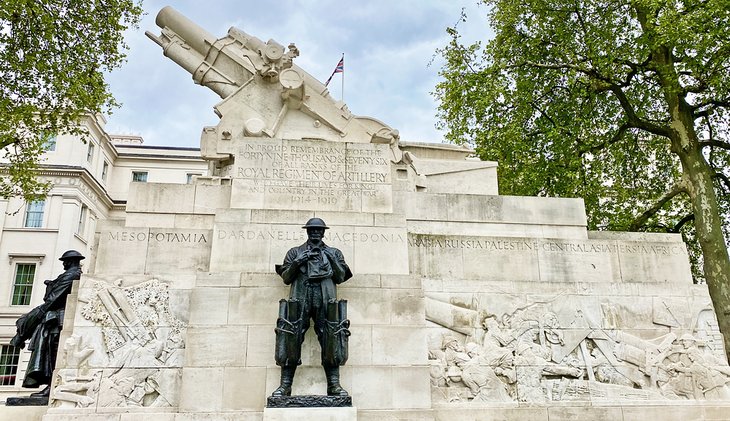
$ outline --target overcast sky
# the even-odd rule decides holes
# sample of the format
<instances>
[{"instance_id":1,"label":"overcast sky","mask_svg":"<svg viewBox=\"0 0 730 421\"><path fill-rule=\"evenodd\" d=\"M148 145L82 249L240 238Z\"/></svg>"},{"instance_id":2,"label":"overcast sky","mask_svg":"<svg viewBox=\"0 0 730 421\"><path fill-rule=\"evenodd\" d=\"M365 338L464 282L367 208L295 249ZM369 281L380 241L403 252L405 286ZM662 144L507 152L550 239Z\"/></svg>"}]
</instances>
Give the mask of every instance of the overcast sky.
<instances>
[{"instance_id":1,"label":"overcast sky","mask_svg":"<svg viewBox=\"0 0 730 421\"><path fill-rule=\"evenodd\" d=\"M353 114L372 116L399 130L403 140L440 142L444 136L435 129L436 102L430 94L437 83L441 60L433 55L435 50L449 42L445 29L458 21L463 6L469 21L458 24L466 39L473 40L492 37L486 22L486 7L476 5L477 0L284 0L274 1L250 0L170 1L144 0L145 15L138 30L128 32L125 39L130 47L127 63L107 77L112 92L122 105L108 118L107 131L111 133L141 135L147 145L198 146L202 127L217 125L218 119L212 108L221 99L207 88L194 84L190 74L162 55L162 49L143 34L147 30L159 35L160 31L153 21L162 7L170 5L215 36L223 37L232 25L264 41L272 38L284 46L294 42L301 52L295 63L323 82L329 77L344 51L345 55L345 101ZM329 85L331 95L339 100L341 81L339 73Z\"/></svg>"}]
</instances>

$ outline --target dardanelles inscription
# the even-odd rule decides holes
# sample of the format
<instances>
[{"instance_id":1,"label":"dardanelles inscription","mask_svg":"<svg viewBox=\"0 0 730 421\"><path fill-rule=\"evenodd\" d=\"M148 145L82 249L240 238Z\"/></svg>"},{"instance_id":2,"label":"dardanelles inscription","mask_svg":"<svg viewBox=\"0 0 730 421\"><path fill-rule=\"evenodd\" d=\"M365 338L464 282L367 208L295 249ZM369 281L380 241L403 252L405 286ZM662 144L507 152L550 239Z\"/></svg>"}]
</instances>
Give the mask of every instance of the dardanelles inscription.
<instances>
[{"instance_id":1,"label":"dardanelles inscription","mask_svg":"<svg viewBox=\"0 0 730 421\"><path fill-rule=\"evenodd\" d=\"M299 241L306 240L306 236L303 232L290 230L271 230L247 228L248 229L227 229L219 229L215 235L218 240L266 240L289 241ZM335 244L364 243L368 242L375 243L401 243L405 242L404 236L400 234L387 232L372 233L362 232L331 232L324 236L324 240Z\"/></svg>"},{"instance_id":2,"label":"dardanelles inscription","mask_svg":"<svg viewBox=\"0 0 730 421\"><path fill-rule=\"evenodd\" d=\"M390 163L387 157L387 148L381 145L348 143L321 145L313 141L281 141L277 143L249 140L237 150L234 166L228 174L235 179L246 180L244 194L263 194L269 197L278 197L292 204L331 207L336 210L351 198L376 198L385 194L381 186L390 184Z\"/></svg>"}]
</instances>

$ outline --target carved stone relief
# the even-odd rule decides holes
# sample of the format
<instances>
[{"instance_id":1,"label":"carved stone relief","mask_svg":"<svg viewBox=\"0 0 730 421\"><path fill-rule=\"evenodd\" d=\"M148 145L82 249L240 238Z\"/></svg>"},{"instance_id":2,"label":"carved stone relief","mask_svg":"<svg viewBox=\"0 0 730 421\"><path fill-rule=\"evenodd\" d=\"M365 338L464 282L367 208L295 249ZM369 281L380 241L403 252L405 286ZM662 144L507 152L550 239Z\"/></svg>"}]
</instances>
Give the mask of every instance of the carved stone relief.
<instances>
[{"instance_id":1,"label":"carved stone relief","mask_svg":"<svg viewBox=\"0 0 730 421\"><path fill-rule=\"evenodd\" d=\"M68 339L65 347L66 357L65 368L59 370L56 384L51 397L53 406L68 407L161 407L177 405L177 392L183 360L186 328L185 324L171 313L168 285L153 279L137 285L122 288L120 280L115 286L102 282L95 282L93 292L81 309L81 317L92 322L99 330L93 330L82 348L82 337L75 335Z\"/></svg>"},{"instance_id":2,"label":"carved stone relief","mask_svg":"<svg viewBox=\"0 0 730 421\"><path fill-rule=\"evenodd\" d=\"M678 399L706 400L730 398L730 368L724 358L702 339L706 332L696 329L697 334L672 332L655 335L649 339L639 337L626 330L602 327L615 325L613 318L604 323L589 323L581 310L560 322L550 302L535 303L500 315L453 300L448 303L427 297L426 318L441 328L435 329L429 340L429 359L431 366L431 382L434 402L514 402L543 403L554 401L613 400L655 400ZM608 304L601 306L600 311L605 316L614 317L615 313ZM451 311L447 318L445 308L451 306ZM664 317L660 320L663 327L668 319Z\"/></svg>"},{"instance_id":3,"label":"carved stone relief","mask_svg":"<svg viewBox=\"0 0 730 421\"><path fill-rule=\"evenodd\" d=\"M57 371L57 377L53 391L51 405L59 407L88 407L96 403L95 397L98 392L101 375L101 370L91 370L86 362L94 350L91 346L82 346L80 336L73 335L65 341L64 350L66 358L66 366L75 368L62 368Z\"/></svg>"}]
</instances>

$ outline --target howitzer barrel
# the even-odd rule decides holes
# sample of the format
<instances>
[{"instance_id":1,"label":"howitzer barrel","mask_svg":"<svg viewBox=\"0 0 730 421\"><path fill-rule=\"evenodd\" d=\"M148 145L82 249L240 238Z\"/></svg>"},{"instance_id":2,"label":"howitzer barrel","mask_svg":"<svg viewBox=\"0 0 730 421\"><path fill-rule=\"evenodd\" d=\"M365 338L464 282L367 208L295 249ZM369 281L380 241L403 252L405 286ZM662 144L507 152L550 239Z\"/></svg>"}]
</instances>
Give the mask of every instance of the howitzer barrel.
<instances>
[{"instance_id":1,"label":"howitzer barrel","mask_svg":"<svg viewBox=\"0 0 730 421\"><path fill-rule=\"evenodd\" d=\"M219 40L168 5L157 14L156 24L162 27L162 34L157 36L147 31L146 35L163 49L164 54L191 74L195 83L208 87L224 99L236 91L240 84L249 78L253 69L249 69L241 63L242 58L240 52L230 48L228 40Z\"/></svg>"},{"instance_id":2,"label":"howitzer barrel","mask_svg":"<svg viewBox=\"0 0 730 421\"><path fill-rule=\"evenodd\" d=\"M174 32L180 37L191 47L203 56L206 55L210 47L218 39L170 6L165 6L158 14L156 18L156 24L161 28L168 28Z\"/></svg>"}]
</instances>

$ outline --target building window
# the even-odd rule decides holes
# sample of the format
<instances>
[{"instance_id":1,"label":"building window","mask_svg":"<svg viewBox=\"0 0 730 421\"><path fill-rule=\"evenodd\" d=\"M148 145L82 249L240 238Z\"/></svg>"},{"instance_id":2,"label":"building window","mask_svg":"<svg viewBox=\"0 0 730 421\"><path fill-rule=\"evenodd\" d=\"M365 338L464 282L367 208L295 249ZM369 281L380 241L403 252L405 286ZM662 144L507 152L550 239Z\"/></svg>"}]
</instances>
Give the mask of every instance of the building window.
<instances>
[{"instance_id":1,"label":"building window","mask_svg":"<svg viewBox=\"0 0 730 421\"><path fill-rule=\"evenodd\" d=\"M193 182L194 177L203 175L199 173L188 173L187 176L186 183L188 184L192 184Z\"/></svg>"},{"instance_id":2,"label":"building window","mask_svg":"<svg viewBox=\"0 0 730 421\"><path fill-rule=\"evenodd\" d=\"M43 136L44 146L44 150L47 151L55 151L56 149L56 144L57 136L54 134L47 134Z\"/></svg>"},{"instance_id":3,"label":"building window","mask_svg":"<svg viewBox=\"0 0 730 421\"><path fill-rule=\"evenodd\" d=\"M36 265L34 264L20 263L16 265L15 280L13 285L11 305L29 305L30 303L35 274Z\"/></svg>"},{"instance_id":4,"label":"building window","mask_svg":"<svg viewBox=\"0 0 730 421\"><path fill-rule=\"evenodd\" d=\"M107 179L108 173L109 164L105 161L104 161L101 175L102 181L106 183Z\"/></svg>"},{"instance_id":5,"label":"building window","mask_svg":"<svg viewBox=\"0 0 730 421\"><path fill-rule=\"evenodd\" d=\"M85 225L86 220L87 218L88 208L84 205L82 205L77 226L77 231L75 232L79 235L83 236Z\"/></svg>"},{"instance_id":6,"label":"building window","mask_svg":"<svg viewBox=\"0 0 730 421\"><path fill-rule=\"evenodd\" d=\"M135 182L147 182L147 180L148 172L137 171L133 171L132 174L132 181Z\"/></svg>"},{"instance_id":7,"label":"building window","mask_svg":"<svg viewBox=\"0 0 730 421\"><path fill-rule=\"evenodd\" d=\"M38 228L42 227L45 200L39 200L27 203L26 212L25 222L24 226L28 228Z\"/></svg>"},{"instance_id":8,"label":"building window","mask_svg":"<svg viewBox=\"0 0 730 421\"><path fill-rule=\"evenodd\" d=\"M90 142L88 146L87 155L87 162L91 163L93 159L95 146L94 144Z\"/></svg>"},{"instance_id":9,"label":"building window","mask_svg":"<svg viewBox=\"0 0 730 421\"><path fill-rule=\"evenodd\" d=\"M13 386L16 382L16 375L18 367L18 363L21 349L10 345L2 345L0 348L0 386Z\"/></svg>"}]
</instances>

